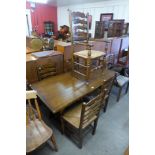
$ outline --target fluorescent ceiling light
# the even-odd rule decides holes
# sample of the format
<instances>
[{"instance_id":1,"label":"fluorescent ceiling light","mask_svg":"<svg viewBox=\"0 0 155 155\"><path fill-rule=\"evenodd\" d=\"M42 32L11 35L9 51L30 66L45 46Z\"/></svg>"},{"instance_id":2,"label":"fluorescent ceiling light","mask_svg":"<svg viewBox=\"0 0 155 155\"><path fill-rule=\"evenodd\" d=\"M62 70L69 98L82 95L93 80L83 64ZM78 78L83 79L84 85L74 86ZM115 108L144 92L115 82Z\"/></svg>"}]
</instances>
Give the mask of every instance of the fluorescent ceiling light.
<instances>
[{"instance_id":1,"label":"fluorescent ceiling light","mask_svg":"<svg viewBox=\"0 0 155 155\"><path fill-rule=\"evenodd\" d=\"M28 0L29 2L38 3L45 3L43 4L47 3L48 0Z\"/></svg>"}]
</instances>

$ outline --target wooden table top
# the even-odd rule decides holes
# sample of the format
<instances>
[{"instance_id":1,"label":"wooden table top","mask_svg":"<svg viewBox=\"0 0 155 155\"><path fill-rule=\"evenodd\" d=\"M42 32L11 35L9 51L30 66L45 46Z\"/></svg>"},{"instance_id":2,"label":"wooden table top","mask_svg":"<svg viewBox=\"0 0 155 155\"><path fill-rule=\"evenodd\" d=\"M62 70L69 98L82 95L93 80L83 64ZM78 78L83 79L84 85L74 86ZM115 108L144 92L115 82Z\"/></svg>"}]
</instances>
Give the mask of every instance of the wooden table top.
<instances>
[{"instance_id":1,"label":"wooden table top","mask_svg":"<svg viewBox=\"0 0 155 155\"><path fill-rule=\"evenodd\" d=\"M94 59L105 55L105 53L100 51L92 50L91 51L91 59ZM82 51L81 51L74 53L74 55L87 59L88 57L88 50L84 50Z\"/></svg>"},{"instance_id":2,"label":"wooden table top","mask_svg":"<svg viewBox=\"0 0 155 155\"><path fill-rule=\"evenodd\" d=\"M32 88L37 91L37 94L40 98L53 113L61 112L65 108L73 103L100 86L103 84L104 80L107 80L115 75L115 72L107 70L105 71L97 77L93 77L96 79L88 84L90 85L87 85L85 81L80 81L82 80L77 79L70 74L72 73L66 73L51 77L38 82L32 84Z\"/></svg>"},{"instance_id":3,"label":"wooden table top","mask_svg":"<svg viewBox=\"0 0 155 155\"><path fill-rule=\"evenodd\" d=\"M62 53L57 51L51 50L47 51L42 51L29 54L26 54L26 62L29 61L37 60L37 59L46 57L58 55L62 55Z\"/></svg>"},{"instance_id":4,"label":"wooden table top","mask_svg":"<svg viewBox=\"0 0 155 155\"><path fill-rule=\"evenodd\" d=\"M47 51L43 51L32 53L31 55L35 57L36 58L41 58L51 56L62 54L62 53L57 51L51 50Z\"/></svg>"},{"instance_id":5,"label":"wooden table top","mask_svg":"<svg viewBox=\"0 0 155 155\"><path fill-rule=\"evenodd\" d=\"M30 54L26 54L26 62L31 61L33 61L37 59L38 58L36 58Z\"/></svg>"}]
</instances>

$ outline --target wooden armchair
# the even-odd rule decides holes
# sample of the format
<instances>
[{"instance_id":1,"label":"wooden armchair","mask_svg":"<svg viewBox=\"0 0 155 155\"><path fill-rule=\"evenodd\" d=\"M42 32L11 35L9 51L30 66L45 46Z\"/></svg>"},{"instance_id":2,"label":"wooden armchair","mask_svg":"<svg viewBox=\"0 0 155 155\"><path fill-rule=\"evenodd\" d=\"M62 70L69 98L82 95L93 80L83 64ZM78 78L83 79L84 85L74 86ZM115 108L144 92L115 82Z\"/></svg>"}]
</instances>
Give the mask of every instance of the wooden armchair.
<instances>
[{"instance_id":1,"label":"wooden armchair","mask_svg":"<svg viewBox=\"0 0 155 155\"><path fill-rule=\"evenodd\" d=\"M49 61L51 60L45 59L48 61L43 62L45 61L43 61L39 63L38 61L37 68L38 80L43 80L43 79L48 77L51 76L55 76L57 73L56 63Z\"/></svg>"},{"instance_id":2,"label":"wooden armchair","mask_svg":"<svg viewBox=\"0 0 155 155\"><path fill-rule=\"evenodd\" d=\"M26 99L27 103L26 110L26 152L28 153L36 149L51 138L51 140L54 146L56 152L58 150L57 147L56 143L52 129L47 126L42 119L38 104L36 98L37 98L36 93L36 92L32 90L33 91L26 91ZM31 105L34 104L34 106Z\"/></svg>"},{"instance_id":3,"label":"wooden armchair","mask_svg":"<svg viewBox=\"0 0 155 155\"><path fill-rule=\"evenodd\" d=\"M77 78L86 80L87 82L88 83L91 77L92 72L93 72L99 69L103 68L103 60L105 53L100 51L91 50L91 47L94 45L89 44L89 23L88 18L89 14L88 13L86 14L79 12L71 12L69 9L69 14L71 33L72 52L72 70L73 76L77 77ZM87 47L86 48L86 50L75 52L74 47L76 44Z\"/></svg>"},{"instance_id":4,"label":"wooden armchair","mask_svg":"<svg viewBox=\"0 0 155 155\"><path fill-rule=\"evenodd\" d=\"M103 94L103 91L101 95L101 93L92 99L88 102L87 103L85 102L76 106L73 108L67 111L62 117L62 128L63 134L65 131L66 135L68 131L69 136L73 136L71 137L78 142L79 146L79 148L82 148L83 140L83 136L86 131L87 131L88 127L93 127L90 125L94 122L92 134L94 135L96 130L98 120L99 116L99 114L102 104L102 97L103 99L105 95L105 91Z\"/></svg>"}]
</instances>

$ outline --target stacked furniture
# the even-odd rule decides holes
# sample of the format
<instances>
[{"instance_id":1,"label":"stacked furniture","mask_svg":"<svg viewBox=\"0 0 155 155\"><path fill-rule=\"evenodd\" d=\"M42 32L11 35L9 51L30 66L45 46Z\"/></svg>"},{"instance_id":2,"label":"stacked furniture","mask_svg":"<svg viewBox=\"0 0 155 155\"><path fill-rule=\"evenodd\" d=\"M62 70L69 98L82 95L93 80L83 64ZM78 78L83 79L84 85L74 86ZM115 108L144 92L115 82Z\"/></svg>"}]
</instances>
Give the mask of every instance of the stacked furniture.
<instances>
[{"instance_id":1,"label":"stacked furniture","mask_svg":"<svg viewBox=\"0 0 155 155\"><path fill-rule=\"evenodd\" d=\"M69 10L69 19L71 31L71 43L66 43L58 41L54 43L56 46L58 51L51 51L32 53L31 55L27 55L27 82L31 84L31 89L35 90L39 98L46 106L50 111L58 117L61 128L62 133L69 134L70 138L74 139L78 144L79 148L82 148L83 144L83 140L84 134L88 131L92 130L92 134L94 135L96 131L99 117L99 115L102 108L105 113L106 110L110 94L113 84L117 79L118 86L122 88L124 85L119 84L123 81L120 80L122 75L116 77L116 72L109 69L114 66L116 61L115 54L117 52L122 48L123 44L116 49L113 39L97 40L89 41L89 28L88 19L89 13L85 14L80 12L73 12ZM47 131L43 143L53 135L53 133L47 126L46 129ZM66 68L67 64L70 64L71 72L67 72L63 67L63 64ZM52 141L56 149L55 140L54 142L52 137ZM104 48L97 43L103 44L104 41ZM120 38L115 41L121 43ZM41 142L35 148L39 147L42 143ZM98 50L95 49L97 46ZM59 74L63 72L66 73ZM33 73L33 76L30 74ZM38 116L41 114L37 114Z\"/></svg>"},{"instance_id":2,"label":"stacked furniture","mask_svg":"<svg viewBox=\"0 0 155 155\"><path fill-rule=\"evenodd\" d=\"M87 12L86 16L84 13L77 12L73 12L69 11L69 15L71 32L72 53L72 73L75 77L86 80L87 84L88 83L91 77L91 74L95 72L94 71L102 68L103 70L104 53L100 51L91 50L91 48L93 45L88 43L89 37L89 29L88 18L89 14ZM86 50L80 51L75 53L74 46L76 44L87 47L86 48Z\"/></svg>"}]
</instances>

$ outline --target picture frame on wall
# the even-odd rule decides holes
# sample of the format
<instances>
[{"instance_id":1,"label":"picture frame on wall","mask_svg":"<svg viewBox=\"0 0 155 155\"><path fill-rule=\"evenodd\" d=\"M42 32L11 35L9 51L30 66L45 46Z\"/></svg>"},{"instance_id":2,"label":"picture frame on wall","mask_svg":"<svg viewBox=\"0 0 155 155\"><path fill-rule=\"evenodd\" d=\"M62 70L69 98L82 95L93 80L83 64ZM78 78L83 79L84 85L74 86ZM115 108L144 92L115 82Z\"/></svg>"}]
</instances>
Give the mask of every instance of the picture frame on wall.
<instances>
[{"instance_id":1,"label":"picture frame on wall","mask_svg":"<svg viewBox=\"0 0 155 155\"><path fill-rule=\"evenodd\" d=\"M113 13L104 13L100 14L100 21L106 21L113 20Z\"/></svg>"}]
</instances>

